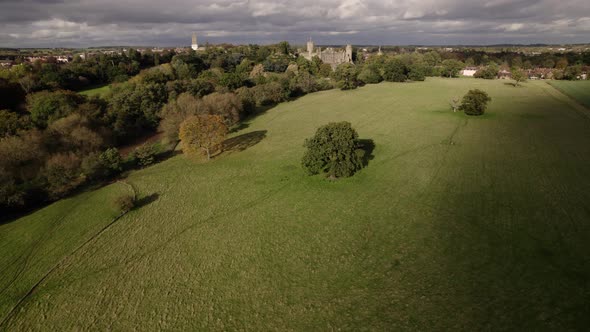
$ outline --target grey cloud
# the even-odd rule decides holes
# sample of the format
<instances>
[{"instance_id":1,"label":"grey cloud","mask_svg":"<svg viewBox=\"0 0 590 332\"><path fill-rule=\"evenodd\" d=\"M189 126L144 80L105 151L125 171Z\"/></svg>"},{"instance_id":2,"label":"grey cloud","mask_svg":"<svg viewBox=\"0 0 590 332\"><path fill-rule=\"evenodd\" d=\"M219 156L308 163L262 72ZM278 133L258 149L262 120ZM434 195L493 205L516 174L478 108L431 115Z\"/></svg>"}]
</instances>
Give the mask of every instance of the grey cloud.
<instances>
[{"instance_id":1,"label":"grey cloud","mask_svg":"<svg viewBox=\"0 0 590 332\"><path fill-rule=\"evenodd\" d=\"M356 44L478 44L501 43L566 43L587 42L590 29L590 2L586 0L487 0L480 1L460 0L306 0L299 1L273 0L172 0L168 1L144 0L19 0L0 0L0 47L50 46L137 45L171 46L188 45L192 31L198 31L201 42L260 43L276 42L284 39L301 44L311 35L318 43L335 44L350 42Z\"/></svg>"}]
</instances>

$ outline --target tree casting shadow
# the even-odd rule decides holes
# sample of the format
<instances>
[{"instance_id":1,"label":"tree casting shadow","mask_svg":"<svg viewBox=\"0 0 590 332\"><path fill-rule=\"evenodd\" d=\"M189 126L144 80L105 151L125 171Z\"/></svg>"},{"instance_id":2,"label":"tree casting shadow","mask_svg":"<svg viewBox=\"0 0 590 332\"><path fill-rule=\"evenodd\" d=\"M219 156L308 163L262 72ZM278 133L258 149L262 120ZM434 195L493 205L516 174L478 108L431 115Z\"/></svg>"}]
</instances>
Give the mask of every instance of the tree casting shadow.
<instances>
[{"instance_id":1,"label":"tree casting shadow","mask_svg":"<svg viewBox=\"0 0 590 332\"><path fill-rule=\"evenodd\" d=\"M258 131L254 131L234 137L227 139L223 142L223 151L228 152L238 152L243 151L257 144L261 141L266 137L267 130L262 130Z\"/></svg>"}]
</instances>

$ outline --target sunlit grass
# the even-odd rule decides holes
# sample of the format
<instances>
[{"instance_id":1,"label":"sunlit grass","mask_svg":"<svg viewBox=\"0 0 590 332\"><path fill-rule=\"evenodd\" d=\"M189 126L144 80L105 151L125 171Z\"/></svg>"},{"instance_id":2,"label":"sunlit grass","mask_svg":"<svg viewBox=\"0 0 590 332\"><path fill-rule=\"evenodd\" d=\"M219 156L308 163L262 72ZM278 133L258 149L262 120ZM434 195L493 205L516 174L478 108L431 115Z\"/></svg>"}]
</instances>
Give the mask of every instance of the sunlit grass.
<instances>
[{"instance_id":1,"label":"sunlit grass","mask_svg":"<svg viewBox=\"0 0 590 332\"><path fill-rule=\"evenodd\" d=\"M115 213L109 202L126 188L118 183L62 201L0 228L0 286L6 290L0 295L0 317L4 317L48 270L61 263L10 318L0 330L270 330L557 330L582 329L588 326L589 283L590 263L585 258L590 248L590 121L543 82L529 82L518 88L496 81L468 79L429 79L424 83L371 85L352 91L324 91L279 105L249 122L235 137L254 132L264 134L246 149L219 156L210 162L197 162L180 155L130 175L127 181L137 187L141 195L157 199L128 214L73 255L68 254L109 222ZM325 122L349 120L363 139L372 139L376 146L370 164L353 177L336 181L307 176L300 166L304 140ZM475 87L485 90L493 99L485 117L470 117L450 111L449 101Z\"/></svg>"}]
</instances>

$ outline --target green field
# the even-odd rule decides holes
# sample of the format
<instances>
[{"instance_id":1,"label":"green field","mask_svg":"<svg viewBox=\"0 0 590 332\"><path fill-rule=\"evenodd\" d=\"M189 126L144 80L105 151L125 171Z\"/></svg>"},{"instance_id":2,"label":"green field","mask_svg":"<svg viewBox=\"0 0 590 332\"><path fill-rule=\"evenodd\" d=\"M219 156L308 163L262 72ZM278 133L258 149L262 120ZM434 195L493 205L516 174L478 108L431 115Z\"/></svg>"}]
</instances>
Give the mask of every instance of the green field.
<instances>
[{"instance_id":1,"label":"green field","mask_svg":"<svg viewBox=\"0 0 590 332\"><path fill-rule=\"evenodd\" d=\"M582 104L589 108L590 108L590 80L582 81L562 81L551 81L550 84L565 94L575 99Z\"/></svg>"},{"instance_id":2,"label":"green field","mask_svg":"<svg viewBox=\"0 0 590 332\"><path fill-rule=\"evenodd\" d=\"M79 92L80 94L85 95L89 97L94 96L102 96L109 92L110 90L110 85L106 84L108 85L101 85L90 88Z\"/></svg>"},{"instance_id":3,"label":"green field","mask_svg":"<svg viewBox=\"0 0 590 332\"><path fill-rule=\"evenodd\" d=\"M108 202L130 188L117 183L61 201L11 223L0 225L0 317L4 318L0 330L112 330L116 331L187 330L375 330L490 331L509 330L584 330L590 325L590 190L590 122L585 109L544 82L529 82L518 88L496 81L468 79L430 79L422 83L370 85L353 91L324 91L282 104L248 122L246 128L233 135L244 150L229 152L206 164L178 156L130 175L127 181L137 187L147 203L105 228L116 214ZM350 120L362 139L372 139L376 145L369 166L351 178L335 181L306 176L300 165L304 140L325 122ZM449 110L448 101L476 87L487 91L494 98L485 117L470 117Z\"/></svg>"}]
</instances>

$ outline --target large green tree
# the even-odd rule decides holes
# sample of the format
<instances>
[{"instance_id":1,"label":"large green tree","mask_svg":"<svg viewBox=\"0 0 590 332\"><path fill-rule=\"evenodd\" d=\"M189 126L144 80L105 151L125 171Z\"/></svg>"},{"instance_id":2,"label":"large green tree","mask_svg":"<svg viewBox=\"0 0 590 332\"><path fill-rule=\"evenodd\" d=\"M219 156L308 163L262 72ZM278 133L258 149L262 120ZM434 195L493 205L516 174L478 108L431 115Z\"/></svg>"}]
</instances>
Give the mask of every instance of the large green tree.
<instances>
[{"instance_id":1,"label":"large green tree","mask_svg":"<svg viewBox=\"0 0 590 332\"><path fill-rule=\"evenodd\" d=\"M457 77L461 71L464 67L464 64L460 61L453 59L447 59L442 62L442 68L444 76L451 77Z\"/></svg>"},{"instance_id":2,"label":"large green tree","mask_svg":"<svg viewBox=\"0 0 590 332\"><path fill-rule=\"evenodd\" d=\"M492 100L487 93L479 89L475 89L471 90L463 97L461 105L459 107L460 110L465 112L465 114L478 116L484 114L488 103Z\"/></svg>"},{"instance_id":3,"label":"large green tree","mask_svg":"<svg viewBox=\"0 0 590 332\"><path fill-rule=\"evenodd\" d=\"M322 173L332 179L351 176L363 167L364 150L362 150L359 142L357 133L349 122L341 122L337 123L330 123L319 128L313 137L305 141L304 145L307 149L302 160L302 165L307 172L312 175Z\"/></svg>"}]
</instances>

